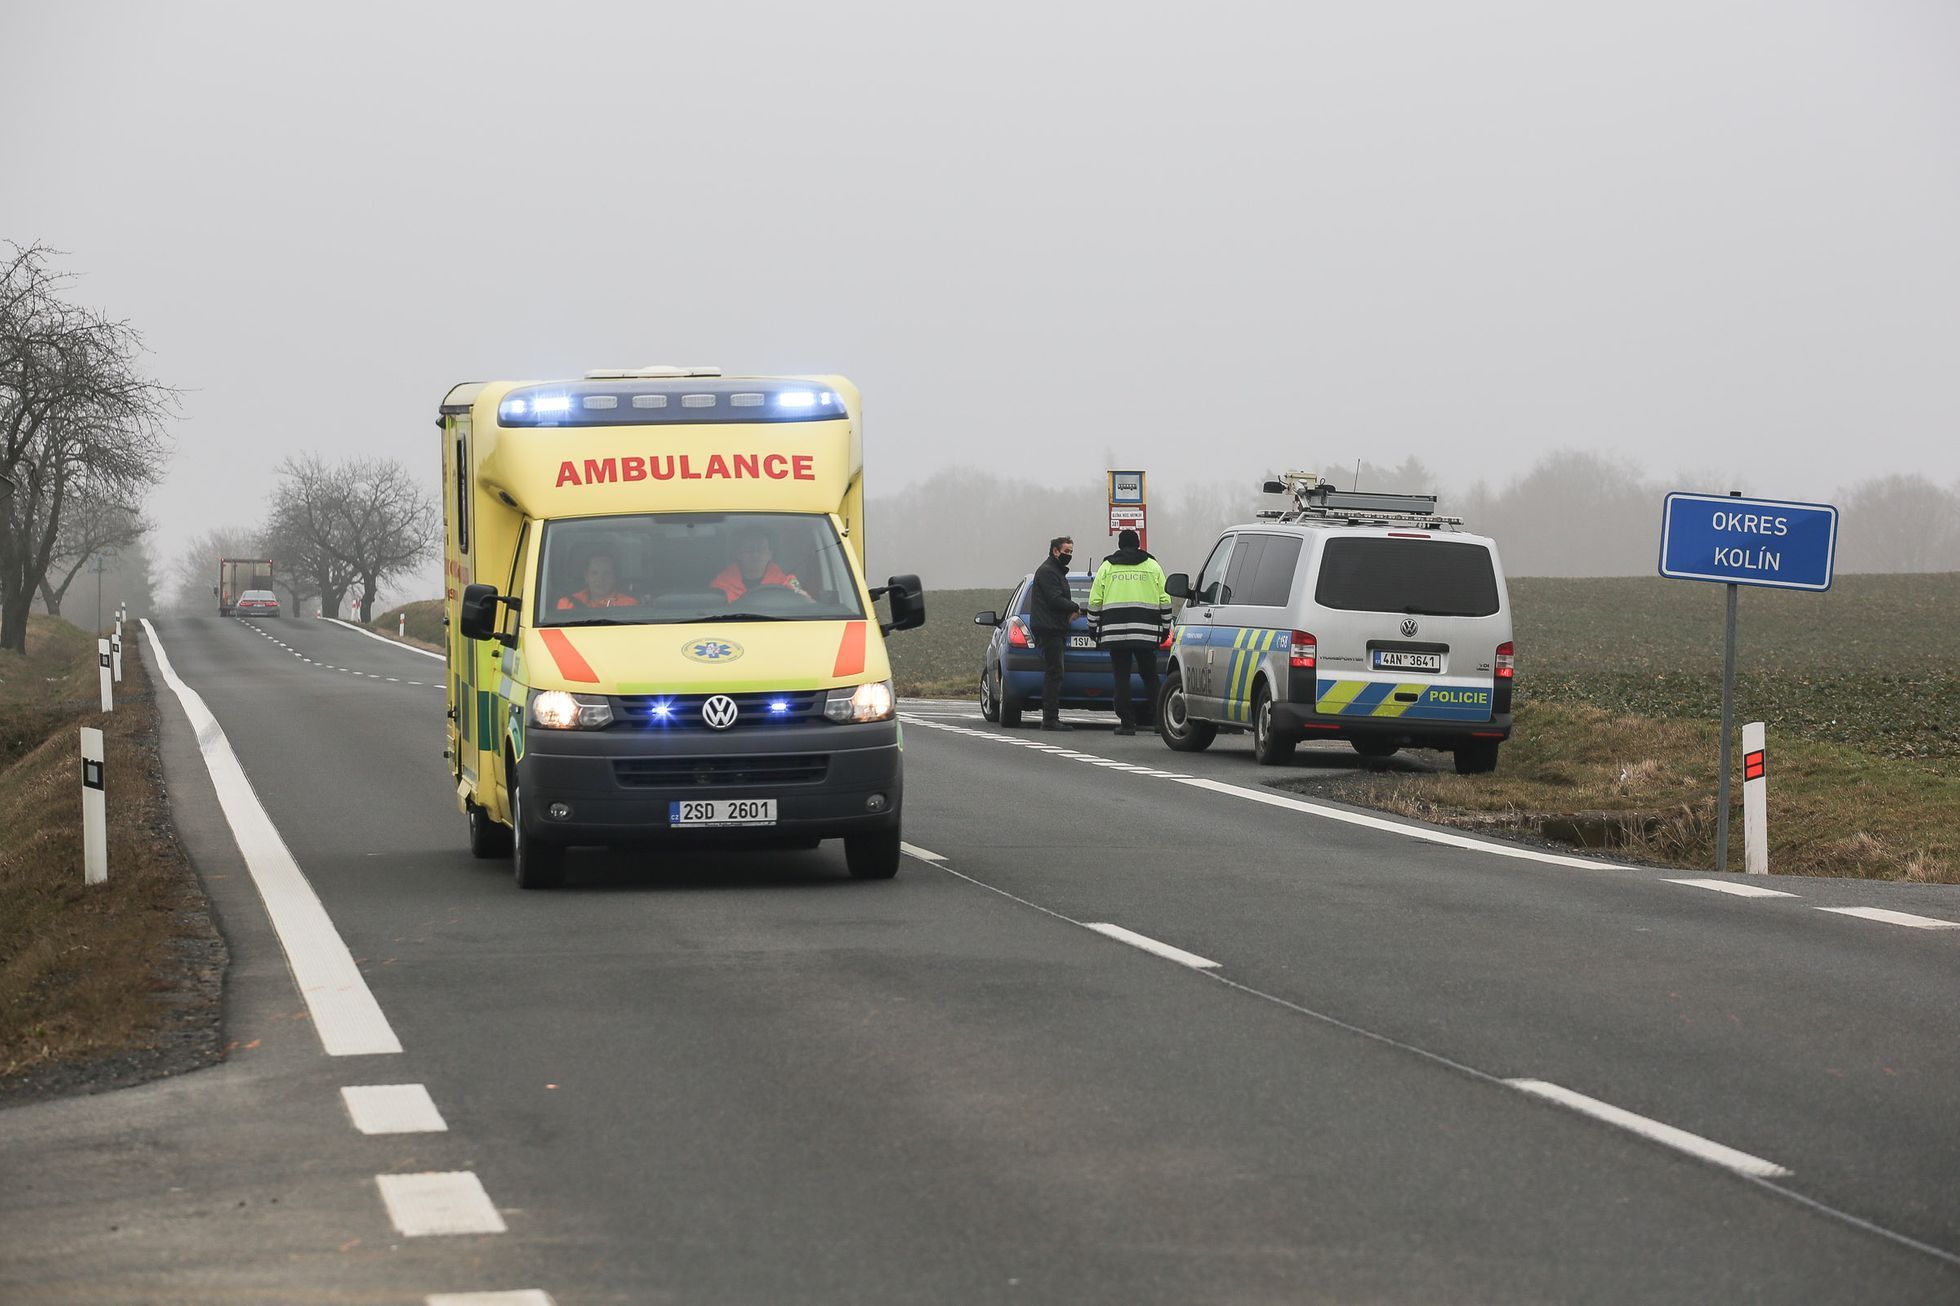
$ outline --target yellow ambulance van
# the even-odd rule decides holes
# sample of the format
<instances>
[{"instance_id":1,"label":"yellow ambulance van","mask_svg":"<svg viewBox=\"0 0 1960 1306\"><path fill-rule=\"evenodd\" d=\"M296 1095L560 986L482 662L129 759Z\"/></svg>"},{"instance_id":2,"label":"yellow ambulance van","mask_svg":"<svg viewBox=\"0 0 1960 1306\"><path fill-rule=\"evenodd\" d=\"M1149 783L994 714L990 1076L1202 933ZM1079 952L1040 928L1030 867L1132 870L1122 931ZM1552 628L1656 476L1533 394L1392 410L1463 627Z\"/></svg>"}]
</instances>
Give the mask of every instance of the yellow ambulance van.
<instances>
[{"instance_id":1,"label":"yellow ambulance van","mask_svg":"<svg viewBox=\"0 0 1960 1306\"><path fill-rule=\"evenodd\" d=\"M477 856L514 856L517 884L532 889L562 884L565 849L577 845L737 843L808 847L841 837L850 874L872 880L895 875L901 851L902 744L884 635L923 624L925 604L917 576L897 576L878 588L866 585L862 440L858 391L842 377L726 377L710 367L591 372L579 380L470 383L453 387L440 406L444 466L448 758Z\"/></svg>"}]
</instances>

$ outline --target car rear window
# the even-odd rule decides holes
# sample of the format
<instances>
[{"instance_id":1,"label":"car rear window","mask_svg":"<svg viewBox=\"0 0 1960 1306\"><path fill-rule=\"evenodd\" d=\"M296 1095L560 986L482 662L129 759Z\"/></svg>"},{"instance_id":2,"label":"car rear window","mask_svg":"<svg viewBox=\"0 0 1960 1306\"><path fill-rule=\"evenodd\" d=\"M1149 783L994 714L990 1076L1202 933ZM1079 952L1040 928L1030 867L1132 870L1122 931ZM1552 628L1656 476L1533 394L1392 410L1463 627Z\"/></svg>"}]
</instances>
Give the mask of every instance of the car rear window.
<instances>
[{"instance_id":1,"label":"car rear window","mask_svg":"<svg viewBox=\"0 0 1960 1306\"><path fill-rule=\"evenodd\" d=\"M1500 606L1495 571L1489 550L1483 545L1452 541L1379 538L1330 539L1325 545L1315 597L1320 606L1343 610L1477 617L1496 614Z\"/></svg>"}]
</instances>

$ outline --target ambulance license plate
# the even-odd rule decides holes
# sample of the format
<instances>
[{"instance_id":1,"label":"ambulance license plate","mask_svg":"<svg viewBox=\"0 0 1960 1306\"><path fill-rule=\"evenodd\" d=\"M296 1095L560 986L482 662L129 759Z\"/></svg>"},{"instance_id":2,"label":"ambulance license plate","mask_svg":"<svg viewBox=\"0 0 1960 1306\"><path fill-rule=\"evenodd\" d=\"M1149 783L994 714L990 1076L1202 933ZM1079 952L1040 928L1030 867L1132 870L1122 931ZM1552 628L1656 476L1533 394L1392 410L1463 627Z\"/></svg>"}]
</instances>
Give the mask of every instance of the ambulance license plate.
<instances>
[{"instance_id":1,"label":"ambulance license plate","mask_svg":"<svg viewBox=\"0 0 1960 1306\"><path fill-rule=\"evenodd\" d=\"M1374 658L1373 665L1376 669L1439 672L1441 668L1441 655L1437 653L1426 653L1376 649L1373 654Z\"/></svg>"},{"instance_id":2,"label":"ambulance license plate","mask_svg":"<svg viewBox=\"0 0 1960 1306\"><path fill-rule=\"evenodd\" d=\"M1084 635L1073 635L1069 637L1068 647L1074 649L1092 649L1096 647L1094 637Z\"/></svg>"},{"instance_id":3,"label":"ambulance license plate","mask_svg":"<svg viewBox=\"0 0 1960 1306\"><path fill-rule=\"evenodd\" d=\"M683 800L670 802L670 825L674 827L744 827L771 826L777 823L777 800L745 800Z\"/></svg>"}]
</instances>

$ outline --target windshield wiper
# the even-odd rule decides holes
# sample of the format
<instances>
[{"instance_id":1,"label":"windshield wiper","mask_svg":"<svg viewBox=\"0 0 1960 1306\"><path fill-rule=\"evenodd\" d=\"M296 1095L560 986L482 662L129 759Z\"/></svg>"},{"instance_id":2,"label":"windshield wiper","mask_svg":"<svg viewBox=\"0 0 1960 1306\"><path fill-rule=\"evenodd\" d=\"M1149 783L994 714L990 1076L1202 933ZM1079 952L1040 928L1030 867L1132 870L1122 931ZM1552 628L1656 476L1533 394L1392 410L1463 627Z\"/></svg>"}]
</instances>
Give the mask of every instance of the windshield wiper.
<instances>
[{"instance_id":1,"label":"windshield wiper","mask_svg":"<svg viewBox=\"0 0 1960 1306\"><path fill-rule=\"evenodd\" d=\"M594 617L589 618L549 623L549 627L583 627L616 625L641 624L636 622L615 620L610 618Z\"/></svg>"},{"instance_id":2,"label":"windshield wiper","mask_svg":"<svg viewBox=\"0 0 1960 1306\"><path fill-rule=\"evenodd\" d=\"M740 621L787 621L797 619L778 615L743 612L717 614L687 619L673 624L703 624L715 622Z\"/></svg>"}]
</instances>

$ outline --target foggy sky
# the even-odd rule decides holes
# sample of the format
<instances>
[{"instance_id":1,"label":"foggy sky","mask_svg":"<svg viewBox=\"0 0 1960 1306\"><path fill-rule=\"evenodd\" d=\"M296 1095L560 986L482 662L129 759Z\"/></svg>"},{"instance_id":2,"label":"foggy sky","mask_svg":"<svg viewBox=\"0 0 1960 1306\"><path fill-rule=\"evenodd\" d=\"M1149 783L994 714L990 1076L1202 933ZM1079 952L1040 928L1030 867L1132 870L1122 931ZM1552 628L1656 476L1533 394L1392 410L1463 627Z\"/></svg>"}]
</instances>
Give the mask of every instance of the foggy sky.
<instances>
[{"instance_id":1,"label":"foggy sky","mask_svg":"<svg viewBox=\"0 0 1960 1306\"><path fill-rule=\"evenodd\" d=\"M199 529L259 518L275 463L293 449L403 456L436 473L435 405L453 382L664 362L711 362L733 371L843 371L864 388L872 494L881 496L953 463L1075 483L1113 463L1150 469L1153 492L1285 467L1422 459L1452 485L1504 480L1552 448L1606 449L1691 487L1823 500L1858 477L1900 471L1960 479L1960 5L1879 0L1835 3L1088 5L463 5L114 5L26 0L0 6L0 236L64 249L82 299L131 318L146 334L156 376L188 389L169 478L151 499L161 560Z\"/></svg>"}]
</instances>

